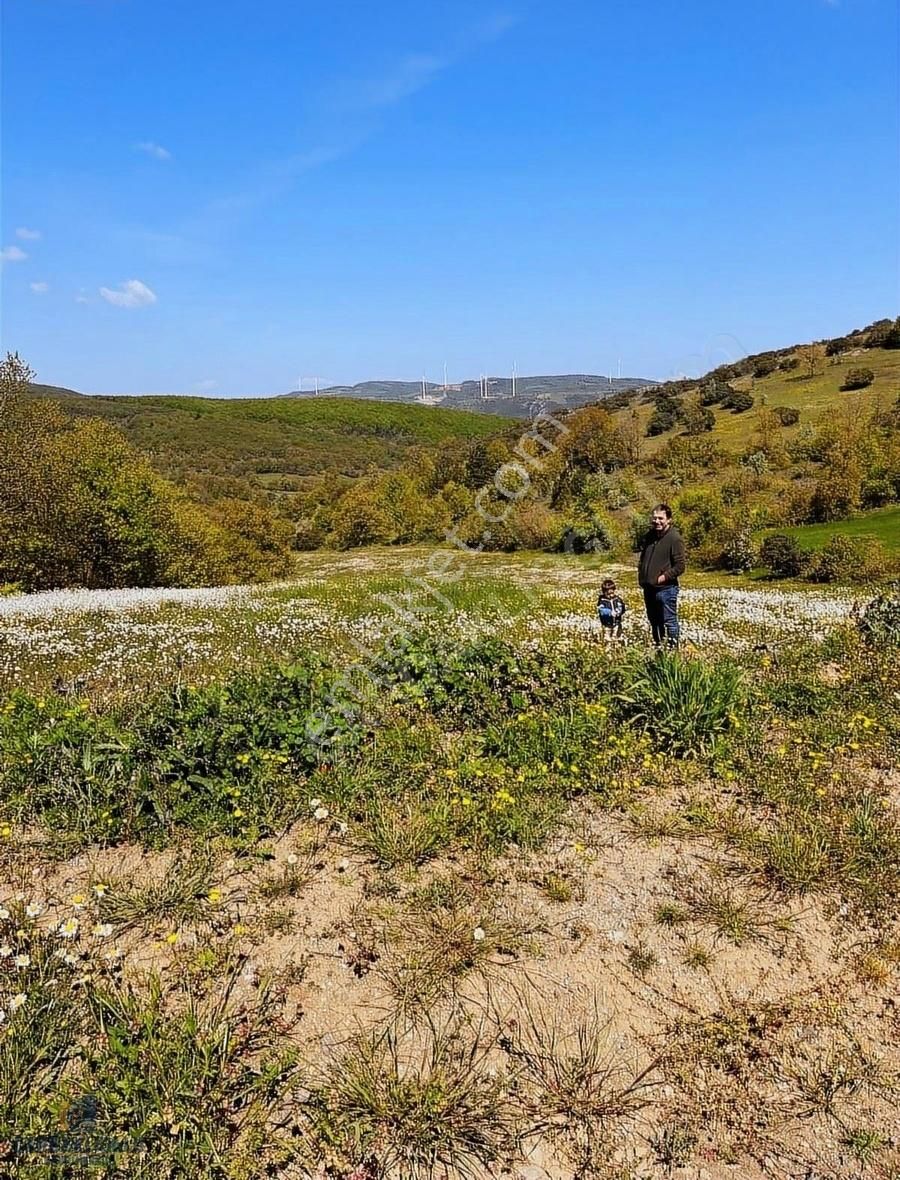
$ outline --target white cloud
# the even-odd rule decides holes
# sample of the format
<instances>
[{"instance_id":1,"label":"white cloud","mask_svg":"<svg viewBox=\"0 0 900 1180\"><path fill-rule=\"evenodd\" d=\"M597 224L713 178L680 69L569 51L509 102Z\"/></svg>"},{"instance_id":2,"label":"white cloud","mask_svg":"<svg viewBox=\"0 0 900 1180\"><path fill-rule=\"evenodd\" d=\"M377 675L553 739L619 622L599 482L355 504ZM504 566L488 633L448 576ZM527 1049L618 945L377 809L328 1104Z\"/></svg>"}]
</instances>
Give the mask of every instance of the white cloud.
<instances>
[{"instance_id":1,"label":"white cloud","mask_svg":"<svg viewBox=\"0 0 900 1180\"><path fill-rule=\"evenodd\" d=\"M135 308L149 306L157 302L157 295L142 282L136 279L124 281L116 291L105 287L100 287L100 294L103 299L114 306L126 308Z\"/></svg>"},{"instance_id":2,"label":"white cloud","mask_svg":"<svg viewBox=\"0 0 900 1180\"><path fill-rule=\"evenodd\" d=\"M31 241L39 240L42 236L41 231L25 227L20 227L15 230L17 238L22 240Z\"/></svg>"},{"instance_id":3,"label":"white cloud","mask_svg":"<svg viewBox=\"0 0 900 1180\"><path fill-rule=\"evenodd\" d=\"M86 304L91 301L83 288L75 297L75 302L81 304Z\"/></svg>"},{"instance_id":4,"label":"white cloud","mask_svg":"<svg viewBox=\"0 0 900 1180\"><path fill-rule=\"evenodd\" d=\"M49 289L49 284L44 281L30 282L30 287L33 292L37 294L41 294L46 293Z\"/></svg>"},{"instance_id":5,"label":"white cloud","mask_svg":"<svg viewBox=\"0 0 900 1180\"><path fill-rule=\"evenodd\" d=\"M170 151L153 141L142 141L135 145L136 149L160 161L167 161L171 159L172 155Z\"/></svg>"},{"instance_id":6,"label":"white cloud","mask_svg":"<svg viewBox=\"0 0 900 1180\"><path fill-rule=\"evenodd\" d=\"M28 257L27 253L17 246L13 245L3 248L0 252L0 261L7 262L17 262L24 261Z\"/></svg>"}]
</instances>

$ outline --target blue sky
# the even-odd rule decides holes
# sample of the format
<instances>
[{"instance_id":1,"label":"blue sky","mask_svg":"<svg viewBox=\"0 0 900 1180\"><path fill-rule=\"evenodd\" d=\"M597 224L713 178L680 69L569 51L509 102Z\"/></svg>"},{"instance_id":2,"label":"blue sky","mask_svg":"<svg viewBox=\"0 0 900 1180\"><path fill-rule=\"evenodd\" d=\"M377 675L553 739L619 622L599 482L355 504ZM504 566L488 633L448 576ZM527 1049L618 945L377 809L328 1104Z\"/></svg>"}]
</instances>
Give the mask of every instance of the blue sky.
<instances>
[{"instance_id":1,"label":"blue sky","mask_svg":"<svg viewBox=\"0 0 900 1180\"><path fill-rule=\"evenodd\" d=\"M296 386L298 375L333 383L379 377L460 379L481 373L615 372L657 377L697 372L747 352L844 331L898 310L897 6L894 0L684 0L461 0L304 3L268 0L3 0L3 348L18 349L45 381L94 392L276 393Z\"/></svg>"}]
</instances>

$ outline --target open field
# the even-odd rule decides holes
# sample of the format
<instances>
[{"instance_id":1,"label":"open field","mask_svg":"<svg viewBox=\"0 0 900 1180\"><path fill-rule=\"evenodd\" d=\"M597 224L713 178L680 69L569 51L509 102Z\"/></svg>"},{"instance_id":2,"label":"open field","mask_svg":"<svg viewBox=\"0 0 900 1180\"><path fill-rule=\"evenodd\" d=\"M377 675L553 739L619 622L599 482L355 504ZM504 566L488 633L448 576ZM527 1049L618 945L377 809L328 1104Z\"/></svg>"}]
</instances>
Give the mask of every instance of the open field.
<instances>
[{"instance_id":1,"label":"open field","mask_svg":"<svg viewBox=\"0 0 900 1180\"><path fill-rule=\"evenodd\" d=\"M500 1180L896 1180L900 1175L900 1028L896 1000L900 958L900 729L893 632L861 632L852 613L865 590L808 590L705 575L686 579L684 654L651 657L630 569L612 566L631 608L625 650L597 643L591 620L598 582L612 568L596 558L461 554L455 582L428 582L429 549L303 555L294 581L265 589L71 592L0 598L0 1154L10 1176L321 1180Z\"/></svg>"},{"instance_id":2,"label":"open field","mask_svg":"<svg viewBox=\"0 0 900 1180\"><path fill-rule=\"evenodd\" d=\"M900 553L900 508L892 506L884 509L878 509L843 520L820 524L792 527L784 530L797 538L804 549L817 549L825 545L830 537L837 534L853 537L873 537L879 540L889 552Z\"/></svg>"}]
</instances>

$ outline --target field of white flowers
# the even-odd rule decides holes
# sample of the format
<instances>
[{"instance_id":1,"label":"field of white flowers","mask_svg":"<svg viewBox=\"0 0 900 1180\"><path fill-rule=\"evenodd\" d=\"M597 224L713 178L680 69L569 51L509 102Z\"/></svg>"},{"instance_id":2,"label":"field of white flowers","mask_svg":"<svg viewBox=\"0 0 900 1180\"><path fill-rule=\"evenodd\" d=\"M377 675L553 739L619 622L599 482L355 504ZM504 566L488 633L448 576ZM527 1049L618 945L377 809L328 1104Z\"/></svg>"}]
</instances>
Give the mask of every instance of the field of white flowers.
<instances>
[{"instance_id":1,"label":"field of white flowers","mask_svg":"<svg viewBox=\"0 0 900 1180\"><path fill-rule=\"evenodd\" d=\"M0 692L18 686L39 691L66 684L114 695L172 681L201 682L233 669L293 658L300 650L357 653L404 619L410 630L436 627L462 636L489 632L526 639L539 635L599 633L593 607L602 577L616 577L629 607L625 629L630 642L646 642L646 626L633 571L589 558L488 555L462 557L461 574L451 585L433 582L441 598L421 588L428 550L377 550L350 556L314 554L300 559L296 580L267 587L238 587L183 590L69 590L0 598ZM685 643L699 647L740 649L759 644L775 647L795 636L819 636L850 617L865 594L838 588L829 591L752 586L707 575L687 578L681 601Z\"/></svg>"}]
</instances>

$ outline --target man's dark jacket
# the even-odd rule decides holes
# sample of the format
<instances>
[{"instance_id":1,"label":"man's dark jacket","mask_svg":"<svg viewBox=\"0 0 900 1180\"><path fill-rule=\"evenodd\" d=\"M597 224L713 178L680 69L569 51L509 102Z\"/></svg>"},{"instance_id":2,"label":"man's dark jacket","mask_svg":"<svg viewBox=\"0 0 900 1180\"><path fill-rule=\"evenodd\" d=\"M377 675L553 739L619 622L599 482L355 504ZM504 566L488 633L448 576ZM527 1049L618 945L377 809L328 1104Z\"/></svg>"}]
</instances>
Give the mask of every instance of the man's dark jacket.
<instances>
[{"instance_id":1,"label":"man's dark jacket","mask_svg":"<svg viewBox=\"0 0 900 1180\"><path fill-rule=\"evenodd\" d=\"M686 569L684 545L678 529L671 525L664 533L660 534L651 529L646 535L643 541L638 570L638 582L643 587L657 587L660 574L666 576L663 585L677 584L678 578Z\"/></svg>"}]
</instances>

